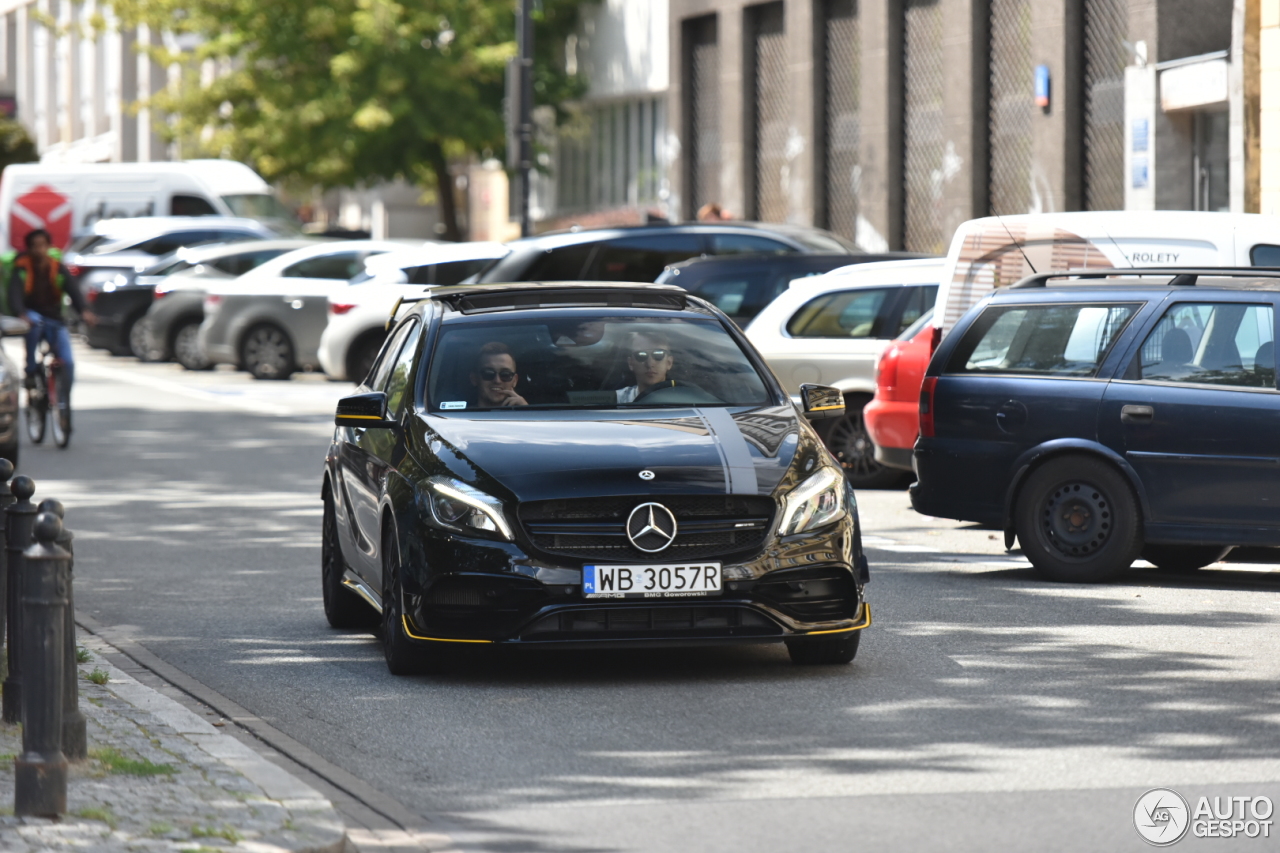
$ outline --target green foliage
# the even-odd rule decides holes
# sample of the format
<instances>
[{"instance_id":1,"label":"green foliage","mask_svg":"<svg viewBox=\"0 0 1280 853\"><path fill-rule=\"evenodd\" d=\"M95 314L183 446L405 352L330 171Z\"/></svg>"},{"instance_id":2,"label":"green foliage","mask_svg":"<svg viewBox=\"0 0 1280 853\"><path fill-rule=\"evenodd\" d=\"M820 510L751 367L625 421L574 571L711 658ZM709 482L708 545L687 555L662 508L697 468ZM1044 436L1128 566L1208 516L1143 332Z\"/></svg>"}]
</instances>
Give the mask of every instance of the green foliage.
<instances>
[{"instance_id":1,"label":"green foliage","mask_svg":"<svg viewBox=\"0 0 1280 853\"><path fill-rule=\"evenodd\" d=\"M96 685L104 685L109 682L110 677L108 673L100 668L95 667L94 670L86 675L87 680Z\"/></svg>"},{"instance_id":2,"label":"green foliage","mask_svg":"<svg viewBox=\"0 0 1280 853\"><path fill-rule=\"evenodd\" d=\"M75 659L77 663L81 664L89 662L92 658L91 653L86 649L82 647L77 647L75 655Z\"/></svg>"},{"instance_id":3,"label":"green foliage","mask_svg":"<svg viewBox=\"0 0 1280 853\"><path fill-rule=\"evenodd\" d=\"M13 164L36 162L39 158L35 144L31 139L23 125L13 119L0 118L0 169Z\"/></svg>"},{"instance_id":4,"label":"green foliage","mask_svg":"<svg viewBox=\"0 0 1280 853\"><path fill-rule=\"evenodd\" d=\"M176 772L175 768L168 764L156 764L144 758L136 759L130 759L114 748L106 747L89 751L89 756L100 763L111 773L117 773L138 776L170 775Z\"/></svg>"},{"instance_id":5,"label":"green foliage","mask_svg":"<svg viewBox=\"0 0 1280 853\"><path fill-rule=\"evenodd\" d=\"M89 820L99 821L105 823L114 831L118 824L118 819L109 807L86 807L78 810L73 813L74 816Z\"/></svg>"},{"instance_id":6,"label":"green foliage","mask_svg":"<svg viewBox=\"0 0 1280 853\"><path fill-rule=\"evenodd\" d=\"M238 843L243 837L234 828L227 826L216 828L211 825L207 826L194 825L190 831L193 838L221 838L233 844Z\"/></svg>"}]
</instances>

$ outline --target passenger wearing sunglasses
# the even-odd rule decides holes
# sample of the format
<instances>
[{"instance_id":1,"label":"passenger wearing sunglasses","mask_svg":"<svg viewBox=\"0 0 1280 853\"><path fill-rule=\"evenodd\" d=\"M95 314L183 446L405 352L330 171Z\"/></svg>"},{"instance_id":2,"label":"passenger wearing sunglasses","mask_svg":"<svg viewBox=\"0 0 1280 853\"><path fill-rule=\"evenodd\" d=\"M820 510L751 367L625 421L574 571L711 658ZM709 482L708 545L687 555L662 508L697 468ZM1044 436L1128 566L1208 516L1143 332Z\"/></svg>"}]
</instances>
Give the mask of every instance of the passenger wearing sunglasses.
<instances>
[{"instance_id":1,"label":"passenger wearing sunglasses","mask_svg":"<svg viewBox=\"0 0 1280 853\"><path fill-rule=\"evenodd\" d=\"M669 340L663 334L647 333L634 333L627 356L627 363L633 374L636 384L616 390L618 404L635 402L657 388L677 385L676 381L668 378L668 373L674 364Z\"/></svg>"},{"instance_id":2,"label":"passenger wearing sunglasses","mask_svg":"<svg viewBox=\"0 0 1280 853\"><path fill-rule=\"evenodd\" d=\"M482 347L477 358L476 365L470 375L471 384L477 389L477 406L481 408L523 406L529 405L527 400L518 394L515 389L519 379L516 362L508 347L500 342L489 342Z\"/></svg>"}]
</instances>

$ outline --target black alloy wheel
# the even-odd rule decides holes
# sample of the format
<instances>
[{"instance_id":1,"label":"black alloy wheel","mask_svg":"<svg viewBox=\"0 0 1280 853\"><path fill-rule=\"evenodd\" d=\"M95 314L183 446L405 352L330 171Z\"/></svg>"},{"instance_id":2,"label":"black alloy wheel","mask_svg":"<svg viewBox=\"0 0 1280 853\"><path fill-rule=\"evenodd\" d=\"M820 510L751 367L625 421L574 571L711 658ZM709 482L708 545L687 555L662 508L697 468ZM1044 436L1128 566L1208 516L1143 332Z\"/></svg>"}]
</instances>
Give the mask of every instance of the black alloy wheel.
<instances>
[{"instance_id":1,"label":"black alloy wheel","mask_svg":"<svg viewBox=\"0 0 1280 853\"><path fill-rule=\"evenodd\" d=\"M287 334L277 326L270 324L263 324L254 327L246 334L241 347L242 366L258 380L279 380L288 379L296 369L292 344Z\"/></svg>"},{"instance_id":2,"label":"black alloy wheel","mask_svg":"<svg viewBox=\"0 0 1280 853\"><path fill-rule=\"evenodd\" d=\"M384 526L381 551L383 576L381 637L388 670L394 675L401 676L418 675L428 671L428 659L425 651L414 645L405 633L402 588L399 572L400 565L398 543L393 529L389 523Z\"/></svg>"},{"instance_id":3,"label":"black alloy wheel","mask_svg":"<svg viewBox=\"0 0 1280 853\"><path fill-rule=\"evenodd\" d=\"M211 367L211 363L207 360L199 346L198 337L201 321L197 320L182 321L173 338L172 350L174 359L186 370L194 371L205 370Z\"/></svg>"},{"instance_id":4,"label":"black alloy wheel","mask_svg":"<svg viewBox=\"0 0 1280 853\"><path fill-rule=\"evenodd\" d=\"M56 446L61 449L65 449L69 444L72 428L71 422L70 389L65 369L59 367L54 369L53 380L54 396L48 402L53 435Z\"/></svg>"},{"instance_id":5,"label":"black alloy wheel","mask_svg":"<svg viewBox=\"0 0 1280 853\"><path fill-rule=\"evenodd\" d=\"M126 339L128 343L129 354L141 361L151 361L151 349L150 336L142 316L132 318L129 324Z\"/></svg>"},{"instance_id":6,"label":"black alloy wheel","mask_svg":"<svg viewBox=\"0 0 1280 853\"><path fill-rule=\"evenodd\" d=\"M350 348L347 359L347 379L352 382L358 384L368 376L385 340L385 334L379 332L375 334L366 334L355 341Z\"/></svg>"},{"instance_id":7,"label":"black alloy wheel","mask_svg":"<svg viewBox=\"0 0 1280 853\"><path fill-rule=\"evenodd\" d=\"M1157 545L1148 544L1141 551L1140 557L1165 571L1180 572L1194 571L1224 559L1234 548L1230 546Z\"/></svg>"},{"instance_id":8,"label":"black alloy wheel","mask_svg":"<svg viewBox=\"0 0 1280 853\"><path fill-rule=\"evenodd\" d=\"M792 662L797 665L825 665L848 664L854 659L857 653L862 632L858 630L835 636L811 639L790 639L785 642Z\"/></svg>"},{"instance_id":9,"label":"black alloy wheel","mask_svg":"<svg viewBox=\"0 0 1280 853\"><path fill-rule=\"evenodd\" d=\"M366 602L343 584L345 561L342 556L337 524L336 511L330 488L326 486L323 497L322 560L322 589L324 612L329 625L336 629L373 629L379 624L377 614Z\"/></svg>"},{"instance_id":10,"label":"black alloy wheel","mask_svg":"<svg viewBox=\"0 0 1280 853\"><path fill-rule=\"evenodd\" d=\"M892 487L904 481L905 472L882 465L874 458L875 446L866 429L863 414L864 407L870 400L869 396L853 395L845 398L846 412L841 417L817 422L819 435L841 465L850 484L856 489Z\"/></svg>"},{"instance_id":11,"label":"black alloy wheel","mask_svg":"<svg viewBox=\"0 0 1280 853\"><path fill-rule=\"evenodd\" d=\"M1131 565L1142 549L1141 512L1129 483L1119 471L1099 459L1083 456L1062 456L1050 460L1031 474L1019 492L1015 512L1015 528L1024 553L1039 572L1051 580L1067 582L1097 582L1113 578Z\"/></svg>"}]
</instances>

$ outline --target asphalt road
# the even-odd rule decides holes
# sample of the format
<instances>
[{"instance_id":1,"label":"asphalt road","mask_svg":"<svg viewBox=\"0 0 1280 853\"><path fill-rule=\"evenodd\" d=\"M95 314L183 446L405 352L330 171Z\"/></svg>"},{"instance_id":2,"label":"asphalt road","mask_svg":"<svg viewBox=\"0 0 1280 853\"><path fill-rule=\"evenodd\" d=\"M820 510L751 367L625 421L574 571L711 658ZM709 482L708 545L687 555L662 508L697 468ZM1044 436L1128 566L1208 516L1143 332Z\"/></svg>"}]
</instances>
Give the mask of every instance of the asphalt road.
<instances>
[{"instance_id":1,"label":"asphalt road","mask_svg":"<svg viewBox=\"0 0 1280 853\"><path fill-rule=\"evenodd\" d=\"M989 531L914 515L903 491L859 494L873 576L868 592L875 618L853 666L794 668L780 646L703 650L506 654L484 657L445 677L390 677L371 636L329 630L322 616L319 587L320 472L335 400L351 386L305 376L286 383L260 383L227 371L195 374L83 352L75 397L75 433L69 450L24 445L21 470L38 480L38 497L60 497L77 538L77 606L98 621L128 631L148 649L425 817L461 849L516 851L1057 850L1146 850L1132 824L1135 801L1147 788L1172 786L1195 806L1200 795L1280 796L1280 633L1280 577L1269 564L1224 564L1187 576L1140 568L1116 584L1071 587L1042 582ZM1275 849L1276 842L1185 838L1179 850Z\"/></svg>"}]
</instances>

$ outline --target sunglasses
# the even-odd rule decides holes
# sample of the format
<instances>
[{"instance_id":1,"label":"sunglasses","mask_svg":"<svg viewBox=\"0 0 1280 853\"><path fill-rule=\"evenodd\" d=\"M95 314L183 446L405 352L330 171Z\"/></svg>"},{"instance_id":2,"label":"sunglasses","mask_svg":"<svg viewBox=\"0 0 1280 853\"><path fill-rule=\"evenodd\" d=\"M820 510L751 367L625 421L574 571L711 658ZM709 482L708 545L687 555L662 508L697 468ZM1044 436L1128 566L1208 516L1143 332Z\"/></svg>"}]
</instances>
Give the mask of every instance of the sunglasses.
<instances>
[{"instance_id":1,"label":"sunglasses","mask_svg":"<svg viewBox=\"0 0 1280 853\"><path fill-rule=\"evenodd\" d=\"M669 353L666 349L656 349L651 351L634 351L630 354L633 359L638 362L643 362L649 359L660 362L666 359Z\"/></svg>"},{"instance_id":2,"label":"sunglasses","mask_svg":"<svg viewBox=\"0 0 1280 853\"><path fill-rule=\"evenodd\" d=\"M515 378L517 374L509 370L503 370L499 371L492 368L484 368L479 371L479 376L485 381L491 381L498 379L503 382L509 382Z\"/></svg>"}]
</instances>

